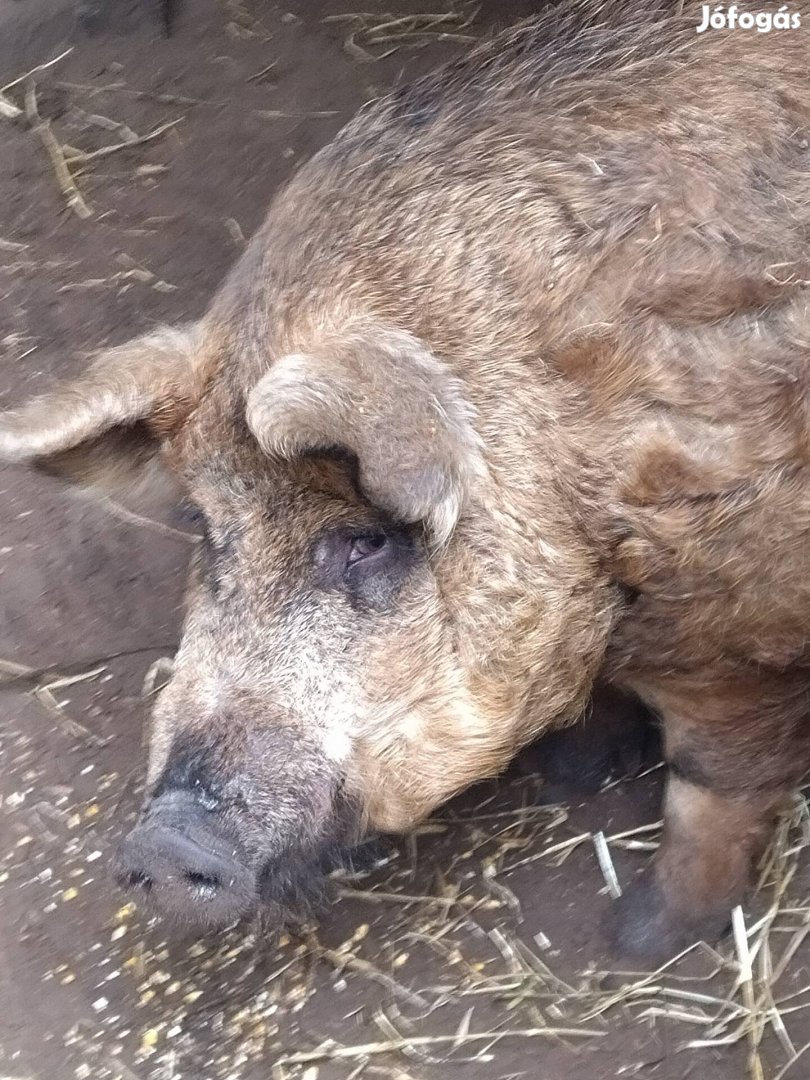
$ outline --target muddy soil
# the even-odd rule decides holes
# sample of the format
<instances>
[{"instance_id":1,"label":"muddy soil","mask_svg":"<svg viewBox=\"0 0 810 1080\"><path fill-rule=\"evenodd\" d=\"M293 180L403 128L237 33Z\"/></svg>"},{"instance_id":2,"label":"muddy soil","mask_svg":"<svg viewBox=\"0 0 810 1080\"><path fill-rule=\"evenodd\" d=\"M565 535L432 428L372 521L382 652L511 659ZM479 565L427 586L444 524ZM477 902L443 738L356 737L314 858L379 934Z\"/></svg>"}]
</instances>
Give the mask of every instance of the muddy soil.
<instances>
[{"instance_id":1,"label":"muddy soil","mask_svg":"<svg viewBox=\"0 0 810 1080\"><path fill-rule=\"evenodd\" d=\"M540 781L522 776L470 793L390 853L390 862L371 876L337 883L334 903L315 926L281 936L258 924L207 940L172 939L125 903L109 878L109 856L137 808L143 768L144 675L177 641L187 540L160 525L122 519L42 478L11 468L0 473L0 646L4 685L0 699L0 1075L17 1080L253 1080L296 1077L342 1080L356 1076L603 1080L618 1078L741 1080L749 1073L747 1041L690 1050L684 1044L707 1035L719 1004L655 996L659 985L723 998L735 989L735 964L700 950L672 972L628 993L638 976L613 973L600 924L612 903L590 834L613 836L657 821L660 773L612 788L579 806L543 807ZM41 139L24 125L0 116L0 402L8 404L79 368L87 351L165 321L196 317L256 226L273 191L369 97L465 47L452 38L366 60L346 45L349 25L324 19L357 9L403 13L447 8L409 0L285 0L187 0L176 5L174 34L162 37L153 0L77 4L56 0L3 0L0 4L0 86L71 49L35 78L38 108L63 143L89 150L158 131L154 139L97 159L76 177L89 217L68 209ZM804 1011L810 951L801 944L777 987L798 1009L784 1017L796 1049L810 1038ZM652 829L611 843L618 882L626 885L645 862ZM532 0L491 0L482 4L472 32L531 13ZM783 918L780 950L804 924L799 905L810 884L800 865L790 889L797 910ZM790 1045L766 1032L762 1056L771 1077L789 1060ZM810 1076L810 1053L784 1073L784 1080ZM666 1000L682 1018L655 1015ZM748 918L768 908L767 891ZM321 1059L288 1060L317 1050ZM23 103L17 86L6 96Z\"/></svg>"}]
</instances>

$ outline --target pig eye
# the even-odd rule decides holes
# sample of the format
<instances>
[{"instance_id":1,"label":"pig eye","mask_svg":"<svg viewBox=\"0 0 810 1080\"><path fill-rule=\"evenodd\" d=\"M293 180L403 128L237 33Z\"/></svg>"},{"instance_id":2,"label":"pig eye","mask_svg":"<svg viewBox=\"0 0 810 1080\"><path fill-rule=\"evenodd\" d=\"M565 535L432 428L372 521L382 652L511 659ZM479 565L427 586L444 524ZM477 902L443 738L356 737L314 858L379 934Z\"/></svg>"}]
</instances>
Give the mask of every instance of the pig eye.
<instances>
[{"instance_id":1,"label":"pig eye","mask_svg":"<svg viewBox=\"0 0 810 1080\"><path fill-rule=\"evenodd\" d=\"M378 607L385 607L404 581L418 556L416 542L410 531L399 526L354 528L341 526L322 533L315 542L313 552L315 579L322 588L343 590L355 601Z\"/></svg>"},{"instance_id":2,"label":"pig eye","mask_svg":"<svg viewBox=\"0 0 810 1080\"><path fill-rule=\"evenodd\" d=\"M382 551L389 542L387 537L382 531L365 534L351 537L347 558L347 566L351 566Z\"/></svg>"}]
</instances>

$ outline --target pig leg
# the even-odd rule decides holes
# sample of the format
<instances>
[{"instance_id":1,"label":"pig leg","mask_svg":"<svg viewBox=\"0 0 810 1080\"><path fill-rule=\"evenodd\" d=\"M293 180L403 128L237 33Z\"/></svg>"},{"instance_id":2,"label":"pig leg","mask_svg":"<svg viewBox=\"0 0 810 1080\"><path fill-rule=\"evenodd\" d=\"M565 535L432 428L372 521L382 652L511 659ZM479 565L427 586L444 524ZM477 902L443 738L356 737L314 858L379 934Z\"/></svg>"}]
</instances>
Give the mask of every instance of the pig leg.
<instances>
[{"instance_id":1,"label":"pig leg","mask_svg":"<svg viewBox=\"0 0 810 1080\"><path fill-rule=\"evenodd\" d=\"M518 758L517 765L521 772L540 773L544 782L540 798L545 802L566 801L578 796L595 794L606 781L637 774L646 765L658 759L660 748L657 726L651 713L638 699L604 684L597 684L587 710L575 724L544 736L525 750Z\"/></svg>"},{"instance_id":2,"label":"pig leg","mask_svg":"<svg viewBox=\"0 0 810 1080\"><path fill-rule=\"evenodd\" d=\"M743 901L757 860L769 840L775 817L792 787L799 783L805 770L806 738L797 737L804 717L803 699L793 695L781 704L738 686L731 695L714 702L705 697L701 706L706 723L682 723L677 714L664 706L665 755L670 767L664 803L664 834L652 867L620 899L615 937L619 951L662 960L700 939L715 940L728 928L732 908ZM720 700L729 709L721 719Z\"/></svg>"},{"instance_id":3,"label":"pig leg","mask_svg":"<svg viewBox=\"0 0 810 1080\"><path fill-rule=\"evenodd\" d=\"M668 781L664 805L664 837L652 868L626 892L620 903L615 944L620 952L664 960L699 940L714 941L727 930L732 908L744 900L755 862L767 843L784 792L734 796L720 794L671 775Z\"/></svg>"}]
</instances>

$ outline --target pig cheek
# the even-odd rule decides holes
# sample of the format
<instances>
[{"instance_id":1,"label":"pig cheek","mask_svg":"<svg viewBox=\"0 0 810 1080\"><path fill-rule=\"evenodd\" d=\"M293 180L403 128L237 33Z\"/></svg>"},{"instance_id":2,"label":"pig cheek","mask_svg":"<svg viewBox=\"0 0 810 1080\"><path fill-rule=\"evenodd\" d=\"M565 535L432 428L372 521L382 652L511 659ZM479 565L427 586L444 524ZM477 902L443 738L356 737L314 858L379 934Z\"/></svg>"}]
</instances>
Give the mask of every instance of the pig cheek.
<instances>
[{"instance_id":1,"label":"pig cheek","mask_svg":"<svg viewBox=\"0 0 810 1080\"><path fill-rule=\"evenodd\" d=\"M520 744L513 720L515 713L511 693L490 694L477 697L457 692L454 702L449 694L427 711L413 710L402 716L386 730L362 739L353 758L351 782L361 794L368 828L387 832L401 832L416 825L442 804L472 784L497 775L506 767Z\"/></svg>"},{"instance_id":2,"label":"pig cheek","mask_svg":"<svg viewBox=\"0 0 810 1080\"><path fill-rule=\"evenodd\" d=\"M368 832L397 833L405 833L425 819L442 800L430 800L418 801L412 796L404 795L400 796L389 787L387 795L378 790L370 796L365 809L365 827Z\"/></svg>"},{"instance_id":3,"label":"pig cheek","mask_svg":"<svg viewBox=\"0 0 810 1080\"><path fill-rule=\"evenodd\" d=\"M417 824L429 814L440 799L434 799L430 792L430 783L419 763L419 756L413 748L398 741L387 742L384 748L373 741L359 740L347 774L347 793L360 811L363 831L403 832Z\"/></svg>"}]
</instances>

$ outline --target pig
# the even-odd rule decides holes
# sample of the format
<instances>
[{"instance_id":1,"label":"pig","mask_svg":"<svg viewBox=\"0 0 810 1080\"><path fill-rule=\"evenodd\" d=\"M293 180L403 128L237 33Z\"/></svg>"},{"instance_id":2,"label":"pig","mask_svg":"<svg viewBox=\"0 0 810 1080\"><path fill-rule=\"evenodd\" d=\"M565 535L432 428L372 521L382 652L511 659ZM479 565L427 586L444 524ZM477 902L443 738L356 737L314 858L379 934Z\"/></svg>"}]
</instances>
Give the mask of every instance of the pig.
<instances>
[{"instance_id":1,"label":"pig","mask_svg":"<svg viewBox=\"0 0 810 1080\"><path fill-rule=\"evenodd\" d=\"M635 697L660 717L668 772L661 850L616 906L616 945L645 956L724 931L783 801L810 766L810 317L810 50L805 29L698 31L702 6L643 0L570 0L481 44L444 68L367 106L275 195L265 221L199 321L146 333L101 353L86 373L2 417L0 454L101 492L145 491L167 476L181 489L202 533L188 586L186 619L173 673L153 712L144 813L119 854L124 886L168 914L202 928L229 923L263 905L295 902L344 844L409 829L466 786L501 773L523 745L578 718L596 682Z\"/></svg>"}]
</instances>

